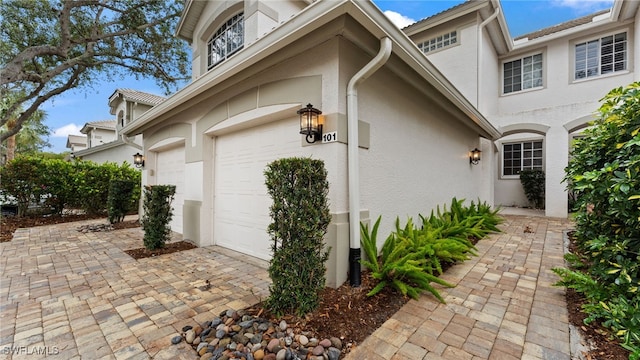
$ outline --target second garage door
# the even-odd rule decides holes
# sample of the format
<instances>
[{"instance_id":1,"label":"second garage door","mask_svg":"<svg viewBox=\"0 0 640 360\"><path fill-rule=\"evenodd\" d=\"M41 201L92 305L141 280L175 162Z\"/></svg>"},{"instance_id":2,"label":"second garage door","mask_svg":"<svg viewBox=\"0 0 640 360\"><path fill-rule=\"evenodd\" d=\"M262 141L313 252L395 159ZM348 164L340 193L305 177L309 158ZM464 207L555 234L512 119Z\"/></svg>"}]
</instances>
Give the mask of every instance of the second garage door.
<instances>
[{"instance_id":1,"label":"second garage door","mask_svg":"<svg viewBox=\"0 0 640 360\"><path fill-rule=\"evenodd\" d=\"M300 137L295 130L299 125L296 119L271 123L221 136L216 139L214 162L214 241L218 245L266 260L271 258L271 246L267 230L270 221L269 210L272 201L266 191L264 172L266 165L276 159L300 155L302 151Z\"/></svg>"},{"instance_id":2,"label":"second garage door","mask_svg":"<svg viewBox=\"0 0 640 360\"><path fill-rule=\"evenodd\" d=\"M171 184L176 186L176 193L172 204L173 210L173 217L170 225L172 230L182 234L183 230L183 217L182 212L184 200L184 185L185 153L184 146L180 146L172 149L161 151L157 153L157 163L156 167L157 181L157 185L166 185Z\"/></svg>"}]
</instances>

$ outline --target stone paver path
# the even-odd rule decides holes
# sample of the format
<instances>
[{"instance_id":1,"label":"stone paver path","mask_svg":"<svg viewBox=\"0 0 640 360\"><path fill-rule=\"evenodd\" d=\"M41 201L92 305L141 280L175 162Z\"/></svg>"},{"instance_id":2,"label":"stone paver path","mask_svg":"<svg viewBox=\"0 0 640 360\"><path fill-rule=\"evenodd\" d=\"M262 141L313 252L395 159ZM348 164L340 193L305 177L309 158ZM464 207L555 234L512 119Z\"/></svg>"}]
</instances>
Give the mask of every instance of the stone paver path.
<instances>
[{"instance_id":1,"label":"stone paver path","mask_svg":"<svg viewBox=\"0 0 640 360\"><path fill-rule=\"evenodd\" d=\"M96 220L18 230L11 242L0 244L0 359L42 358L81 359L196 359L195 352L188 350L184 342L176 346L169 345L171 336L184 326L209 320L227 308L242 309L268 296L268 277L265 263L215 247L207 247L136 261L122 251L142 246L142 230L130 229L104 233L79 233L76 227ZM568 320L563 289L550 286L557 278L549 269L563 265L563 232L572 225L566 220L521 216L505 216L504 233L493 235L477 244L479 256L449 269L442 277L457 286L451 289L439 289L448 303L442 305L430 295L424 295L417 301L412 300L352 352L346 359L456 359L570 359ZM210 280L210 288L205 287L205 280Z\"/></svg>"},{"instance_id":2,"label":"stone paver path","mask_svg":"<svg viewBox=\"0 0 640 360\"><path fill-rule=\"evenodd\" d=\"M186 345L170 346L171 335L178 333L184 325L207 321L227 309L242 309L267 297L269 281L265 263L244 258L216 247L201 248L136 261L122 250L141 247L143 232L138 228L99 233L81 233L76 231L78 226L96 221L88 221L18 230L11 242L0 243L0 359L46 358L71 359L192 359L196 357L195 352L185 349ZM210 280L210 289L205 288L205 280Z\"/></svg>"},{"instance_id":3,"label":"stone paver path","mask_svg":"<svg viewBox=\"0 0 640 360\"><path fill-rule=\"evenodd\" d=\"M477 246L479 256L449 269L441 278L458 285L453 289L438 288L447 302L442 304L429 294L407 304L346 358L350 360L411 359L449 359L454 360L477 359L494 359L498 360L527 359L570 360L569 330L564 289L550 285L559 279L549 269L563 266L563 231L572 226L567 220L520 216L506 216L506 221L502 226L505 232L480 241Z\"/></svg>"}]
</instances>

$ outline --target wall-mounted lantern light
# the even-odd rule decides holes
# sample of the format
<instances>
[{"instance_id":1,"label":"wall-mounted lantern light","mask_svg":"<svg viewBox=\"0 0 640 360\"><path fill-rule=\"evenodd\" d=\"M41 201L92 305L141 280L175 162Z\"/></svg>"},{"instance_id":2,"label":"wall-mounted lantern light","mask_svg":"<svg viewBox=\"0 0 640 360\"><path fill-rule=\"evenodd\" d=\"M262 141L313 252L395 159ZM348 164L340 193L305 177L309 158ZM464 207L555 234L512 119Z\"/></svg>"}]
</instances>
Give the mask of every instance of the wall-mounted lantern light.
<instances>
[{"instance_id":1,"label":"wall-mounted lantern light","mask_svg":"<svg viewBox=\"0 0 640 360\"><path fill-rule=\"evenodd\" d=\"M471 151L470 150L469 157L470 163L474 165L477 165L481 159L481 152L479 149L475 148Z\"/></svg>"},{"instance_id":2,"label":"wall-mounted lantern light","mask_svg":"<svg viewBox=\"0 0 640 360\"><path fill-rule=\"evenodd\" d=\"M144 167L145 160L143 155L139 153L137 153L133 155L133 163L137 168L141 168Z\"/></svg>"},{"instance_id":3,"label":"wall-mounted lantern light","mask_svg":"<svg viewBox=\"0 0 640 360\"><path fill-rule=\"evenodd\" d=\"M321 124L321 120L320 114L323 113L319 110L313 107L312 103L307 105L307 106L297 111L300 117L300 134L306 135L306 139L307 143L313 143L321 139L322 133L323 124Z\"/></svg>"}]
</instances>

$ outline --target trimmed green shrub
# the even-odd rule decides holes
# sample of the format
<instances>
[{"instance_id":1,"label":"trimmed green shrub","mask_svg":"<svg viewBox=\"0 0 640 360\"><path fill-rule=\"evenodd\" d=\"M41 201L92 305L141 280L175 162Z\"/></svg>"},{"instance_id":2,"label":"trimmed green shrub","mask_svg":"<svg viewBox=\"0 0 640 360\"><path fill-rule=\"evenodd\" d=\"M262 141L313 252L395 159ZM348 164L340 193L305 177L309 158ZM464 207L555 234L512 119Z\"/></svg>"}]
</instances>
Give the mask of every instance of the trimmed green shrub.
<instances>
[{"instance_id":1,"label":"trimmed green shrub","mask_svg":"<svg viewBox=\"0 0 640 360\"><path fill-rule=\"evenodd\" d=\"M379 216L370 233L367 225L361 223L361 244L367 258L360 262L372 272L372 277L380 282L367 295L372 296L378 293L387 286L392 286L403 294L416 299L424 289L430 292L440 301L445 302L439 293L430 283L434 282L444 286L452 287L454 286L438 278L443 270L443 263L454 263L467 260L471 255L476 255L474 245L470 239L480 239L492 232L500 232L497 226L502 220L497 214L498 210L493 210L485 203L472 204L468 207L462 206L464 201L453 198L449 212L444 206L442 213L438 206L436 215L432 210L430 217L420 216L422 220L422 228L416 227L410 218L404 227L400 226L399 219L396 219L396 230L387 237L378 256L377 233L381 219Z\"/></svg>"},{"instance_id":2,"label":"trimmed green shrub","mask_svg":"<svg viewBox=\"0 0 640 360\"><path fill-rule=\"evenodd\" d=\"M544 206L545 194L545 173L540 170L523 170L520 174L520 181L523 187L525 194L527 198L534 208L539 209L543 209L545 205Z\"/></svg>"},{"instance_id":3,"label":"trimmed green shrub","mask_svg":"<svg viewBox=\"0 0 640 360\"><path fill-rule=\"evenodd\" d=\"M173 216L173 210L171 204L174 198L176 187L175 185L154 185L154 186L144 186L144 197L143 204L144 214L141 221L141 224L144 231L144 246L149 250L153 250L163 248L166 242L170 239L171 233L170 222Z\"/></svg>"},{"instance_id":4,"label":"trimmed green shrub","mask_svg":"<svg viewBox=\"0 0 640 360\"><path fill-rule=\"evenodd\" d=\"M108 219L110 223L118 223L123 221L126 214L132 209L135 204L133 203L134 189L139 185L137 182L130 180L117 179L111 181L110 184L107 204L108 210Z\"/></svg>"},{"instance_id":5,"label":"trimmed green shrub","mask_svg":"<svg viewBox=\"0 0 640 360\"><path fill-rule=\"evenodd\" d=\"M27 213L30 203L39 202L42 194L45 190L40 175L45 173L44 160L28 157L18 157L8 163L0 169L0 196L2 196L2 201L10 203L15 202L18 208L18 216L22 217Z\"/></svg>"},{"instance_id":6,"label":"trimmed green shrub","mask_svg":"<svg viewBox=\"0 0 640 360\"><path fill-rule=\"evenodd\" d=\"M272 222L267 229L272 241L271 247L273 254L268 270L272 283L270 287L270 296L266 301L267 307L276 314L291 312L302 315L316 309L319 303L319 292L325 287L325 263L330 252L324 249L323 239L330 221L330 215L327 197L329 186L324 161L307 158L284 158L268 164L264 173L267 190L273 201L270 210Z\"/></svg>"},{"instance_id":7,"label":"trimmed green shrub","mask_svg":"<svg viewBox=\"0 0 640 360\"><path fill-rule=\"evenodd\" d=\"M121 165L112 162L108 162L98 165L90 161L79 161L74 164L74 169L76 174L74 186L79 196L75 205L80 208L91 214L99 214L107 212L107 207L110 182L115 179L127 179L135 182L140 183L141 179L141 175L139 171L131 167L126 162ZM134 188L134 192L133 196L139 200L140 192L139 188Z\"/></svg>"},{"instance_id":8,"label":"trimmed green shrub","mask_svg":"<svg viewBox=\"0 0 640 360\"><path fill-rule=\"evenodd\" d=\"M640 83L634 83L627 86L614 89L606 95L599 110L601 116L584 133L584 137L575 141L564 181L568 183L569 190L576 194L576 242L583 264L581 269L558 269L554 270L562 279L557 285L574 288L585 295L588 302L583 308L589 315L588 321L599 320L621 338L624 346L632 351L632 358L640 358L640 272Z\"/></svg>"},{"instance_id":9,"label":"trimmed green shrub","mask_svg":"<svg viewBox=\"0 0 640 360\"><path fill-rule=\"evenodd\" d=\"M39 157L29 157L21 156L11 161L0 169L0 191L5 201L17 201L19 216L25 215L29 206L43 206L57 214L62 214L64 209L75 208L82 208L88 213L98 214L106 211L109 183L113 179L128 179L140 183L140 172L132 168L127 164L119 165L108 163L99 165L89 161L80 161L71 163L58 159L47 159ZM134 188L133 197L133 202L138 202L140 194L140 188Z\"/></svg>"}]
</instances>

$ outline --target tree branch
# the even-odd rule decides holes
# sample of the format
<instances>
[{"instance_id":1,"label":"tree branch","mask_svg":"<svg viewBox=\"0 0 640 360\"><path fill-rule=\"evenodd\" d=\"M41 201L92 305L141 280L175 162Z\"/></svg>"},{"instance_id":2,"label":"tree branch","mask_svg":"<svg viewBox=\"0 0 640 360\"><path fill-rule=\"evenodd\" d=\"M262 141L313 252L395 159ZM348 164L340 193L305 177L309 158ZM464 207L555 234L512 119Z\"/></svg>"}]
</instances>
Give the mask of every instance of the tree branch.
<instances>
[{"instance_id":1,"label":"tree branch","mask_svg":"<svg viewBox=\"0 0 640 360\"><path fill-rule=\"evenodd\" d=\"M10 130L1 134L0 135L0 142L4 141L8 138L18 133L22 129L22 125L35 113L42 104L51 98L64 92L70 89L78 86L78 82L80 75L87 69L83 66L78 66L65 84L49 91L42 95L38 95L34 102L23 112L19 114L17 118L15 118L15 126ZM44 89L43 85L29 95L25 97L32 100L35 96L36 92L38 93ZM16 106L12 106L13 110L11 113L17 110ZM13 105L22 104L25 102L17 102ZM2 124L3 126L6 122L4 118Z\"/></svg>"}]
</instances>

